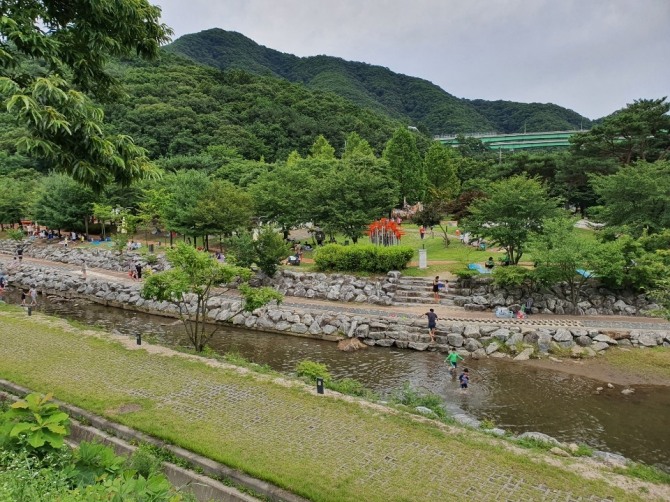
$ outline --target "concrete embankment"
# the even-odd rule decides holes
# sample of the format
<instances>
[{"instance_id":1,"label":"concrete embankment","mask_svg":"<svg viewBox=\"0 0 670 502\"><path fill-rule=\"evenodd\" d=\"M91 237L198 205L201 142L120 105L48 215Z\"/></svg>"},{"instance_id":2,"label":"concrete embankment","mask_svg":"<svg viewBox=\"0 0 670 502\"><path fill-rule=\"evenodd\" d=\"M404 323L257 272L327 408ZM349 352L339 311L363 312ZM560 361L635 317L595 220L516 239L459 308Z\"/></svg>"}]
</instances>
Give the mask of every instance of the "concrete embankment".
<instances>
[{"instance_id":1,"label":"concrete embankment","mask_svg":"<svg viewBox=\"0 0 670 502\"><path fill-rule=\"evenodd\" d=\"M557 326L548 321L509 321L494 319L485 321L441 320L437 324L436 343L431 343L424 317L400 312L376 311L371 307L366 313L355 312L339 306L309 305L269 305L251 312L241 312L241 300L229 293L212 296L208 304L208 320L213 323L224 323L255 330L267 331L332 340L343 338L357 338L370 346L395 347L419 350L445 350L456 347L462 354L476 358L493 357L513 357L518 360L525 360L537 353L568 352L575 357L590 357L613 346L638 347L670 346L670 331L655 328L650 322L648 329L626 329L588 328L564 322ZM100 304L154 314L178 317L177 307L167 302L158 302L141 298L141 285L112 277L91 278L84 280L79 273L64 269L25 263L8 269L9 284L24 287L35 286L41 293L69 298L84 298Z\"/></svg>"}]
</instances>

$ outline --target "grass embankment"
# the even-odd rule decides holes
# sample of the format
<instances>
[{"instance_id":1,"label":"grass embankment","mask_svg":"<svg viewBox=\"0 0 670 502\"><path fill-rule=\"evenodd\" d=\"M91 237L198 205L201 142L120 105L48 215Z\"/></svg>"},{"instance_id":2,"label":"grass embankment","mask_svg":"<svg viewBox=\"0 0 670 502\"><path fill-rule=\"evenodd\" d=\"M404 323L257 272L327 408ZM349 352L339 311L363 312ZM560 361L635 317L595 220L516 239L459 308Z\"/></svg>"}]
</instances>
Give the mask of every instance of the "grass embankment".
<instances>
[{"instance_id":1,"label":"grass embankment","mask_svg":"<svg viewBox=\"0 0 670 502\"><path fill-rule=\"evenodd\" d=\"M654 375L665 380L670 380L670 350L663 347L627 350L612 350L606 351L605 356L607 362L619 368L635 373Z\"/></svg>"},{"instance_id":2,"label":"grass embankment","mask_svg":"<svg viewBox=\"0 0 670 502\"><path fill-rule=\"evenodd\" d=\"M542 453L526 451L520 454L510 450L505 443L465 429L453 429L433 423L419 423L406 415L386 413L377 408L312 394L302 385L276 381L272 376L242 374L238 370L209 364L159 347L148 347L152 354L129 343L125 345L98 332L82 330L63 321L37 314L29 318L20 310L0 307L0 377L41 392L53 391L57 398L169 441L276 484L315 501L449 500L455 497L464 500L519 500L588 498L592 496L622 500L638 500L643 496L613 487L600 480L586 479L563 467L546 463ZM552 459L553 463L575 461Z\"/></svg>"}]
</instances>

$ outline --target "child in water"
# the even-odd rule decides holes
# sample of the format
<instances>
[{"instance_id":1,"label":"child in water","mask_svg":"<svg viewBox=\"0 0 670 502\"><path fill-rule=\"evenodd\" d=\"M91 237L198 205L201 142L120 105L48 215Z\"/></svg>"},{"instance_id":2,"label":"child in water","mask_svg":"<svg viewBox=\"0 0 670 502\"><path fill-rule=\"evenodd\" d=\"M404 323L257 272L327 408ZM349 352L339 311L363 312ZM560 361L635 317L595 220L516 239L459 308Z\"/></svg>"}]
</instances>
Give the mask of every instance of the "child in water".
<instances>
[{"instance_id":1,"label":"child in water","mask_svg":"<svg viewBox=\"0 0 670 502\"><path fill-rule=\"evenodd\" d=\"M464 368L463 371L459 377L460 387L462 391L463 392L467 392L467 390L469 382L469 370L466 368Z\"/></svg>"}]
</instances>

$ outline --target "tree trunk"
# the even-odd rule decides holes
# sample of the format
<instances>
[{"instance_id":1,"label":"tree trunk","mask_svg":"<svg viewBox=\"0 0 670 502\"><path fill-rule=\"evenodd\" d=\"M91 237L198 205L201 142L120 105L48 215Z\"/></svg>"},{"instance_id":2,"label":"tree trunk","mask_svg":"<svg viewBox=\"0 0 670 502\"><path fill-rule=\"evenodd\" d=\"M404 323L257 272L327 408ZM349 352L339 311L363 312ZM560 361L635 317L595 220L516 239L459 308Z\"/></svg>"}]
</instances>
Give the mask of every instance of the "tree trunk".
<instances>
[{"instance_id":1,"label":"tree trunk","mask_svg":"<svg viewBox=\"0 0 670 502\"><path fill-rule=\"evenodd\" d=\"M86 239L88 242L89 238L88 221L88 216L86 216L84 218L84 222Z\"/></svg>"}]
</instances>

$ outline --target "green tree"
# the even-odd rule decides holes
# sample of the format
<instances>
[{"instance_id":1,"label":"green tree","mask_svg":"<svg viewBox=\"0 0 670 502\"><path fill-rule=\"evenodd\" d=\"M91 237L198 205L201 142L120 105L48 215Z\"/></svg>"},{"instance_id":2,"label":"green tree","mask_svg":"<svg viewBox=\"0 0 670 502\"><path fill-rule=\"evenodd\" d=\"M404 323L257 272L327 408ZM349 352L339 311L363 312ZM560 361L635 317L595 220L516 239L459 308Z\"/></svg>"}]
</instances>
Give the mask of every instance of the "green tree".
<instances>
[{"instance_id":1,"label":"green tree","mask_svg":"<svg viewBox=\"0 0 670 502\"><path fill-rule=\"evenodd\" d=\"M534 235L531 244L534 259L536 263L536 276L546 284L552 284L560 282L567 284L570 291L570 301L572 305L572 313L581 314L578 304L584 287L591 278L606 276L610 277L621 276L625 268L626 263L619 246L613 242L604 243L591 239L587 239L577 233L574 227L574 220L567 218L549 218L543 222L542 233Z\"/></svg>"},{"instance_id":2,"label":"green tree","mask_svg":"<svg viewBox=\"0 0 670 502\"><path fill-rule=\"evenodd\" d=\"M426 153L424 161L425 169L428 183L430 187L441 192L448 191L450 198L456 197L460 191L460 182L457 175L457 159L460 155L453 148L444 146L440 143L435 141Z\"/></svg>"},{"instance_id":3,"label":"green tree","mask_svg":"<svg viewBox=\"0 0 670 502\"><path fill-rule=\"evenodd\" d=\"M353 157L348 160L339 162L333 169L318 180L311 195L310 219L331 232L339 231L356 243L366 227L375 220L387 214L394 206L398 198L398 185L387 173L386 162L372 157Z\"/></svg>"},{"instance_id":4,"label":"green tree","mask_svg":"<svg viewBox=\"0 0 670 502\"><path fill-rule=\"evenodd\" d=\"M621 168L617 173L609 176L593 176L591 180L592 186L600 201L600 206L593 208L593 213L600 221L618 229L625 229L638 238L645 229L651 234L660 232L666 228L670 228L670 161L658 161L653 163L643 162L638 162L633 165Z\"/></svg>"},{"instance_id":5,"label":"green tree","mask_svg":"<svg viewBox=\"0 0 670 502\"><path fill-rule=\"evenodd\" d=\"M345 138L345 148L341 158L344 160L354 157L365 156L363 157L375 156L374 151L367 140L363 139L358 133L352 132Z\"/></svg>"},{"instance_id":6,"label":"green tree","mask_svg":"<svg viewBox=\"0 0 670 502\"><path fill-rule=\"evenodd\" d=\"M36 196L35 186L37 185L35 178L34 171L24 170L14 171L10 176L0 176L0 185L2 188L0 198L0 225L11 223L20 223L21 219L25 218L30 216ZM21 173L27 174L24 177Z\"/></svg>"},{"instance_id":7,"label":"green tree","mask_svg":"<svg viewBox=\"0 0 670 502\"><path fill-rule=\"evenodd\" d=\"M207 315L207 304L215 287L224 286L239 278L246 282L251 276L251 271L245 268L219 263L206 252L199 251L187 245L179 244L176 248L166 250L166 257L171 266L168 270L148 276L142 288L142 297L150 299L170 302L176 306L188 337L195 350L199 352L203 351L212 336L216 333L217 329L208 330L206 325ZM231 313L230 318L245 310L253 310L272 300L281 301L284 297L272 288L252 288L248 286L238 288L244 300L237 312Z\"/></svg>"},{"instance_id":8,"label":"green tree","mask_svg":"<svg viewBox=\"0 0 670 502\"><path fill-rule=\"evenodd\" d=\"M314 177L304 166L304 160L293 165L283 164L276 165L275 169L260 176L254 185L250 186L250 193L254 200L257 216L264 222L274 222L281 227L285 238L293 227L309 221L310 197Z\"/></svg>"},{"instance_id":9,"label":"green tree","mask_svg":"<svg viewBox=\"0 0 670 502\"><path fill-rule=\"evenodd\" d=\"M169 39L170 29L159 23L160 9L143 0L119 0L114 2L71 0L65 6L61 0L4 0L0 6L0 93L6 104L7 110L28 133L19 140L20 150L44 159L60 172L68 174L78 181L97 190L113 180L126 184L152 171L143 149L137 147L129 136L104 134L103 129L103 110L89 98L107 100L118 96L118 86L106 67L110 58L124 57L134 53L151 60L158 55L159 46Z\"/></svg>"},{"instance_id":10,"label":"green tree","mask_svg":"<svg viewBox=\"0 0 670 502\"><path fill-rule=\"evenodd\" d=\"M462 225L466 231L483 238L492 244L504 247L513 264L517 264L522 256L524 248L532 232L540 233L542 226L542 221L557 214L558 201L549 197L543 185L536 179L530 179L523 176L517 176L491 184L487 198L477 199L470 205L470 215L464 220Z\"/></svg>"},{"instance_id":11,"label":"green tree","mask_svg":"<svg viewBox=\"0 0 670 502\"><path fill-rule=\"evenodd\" d=\"M93 213L93 205L97 199L93 191L67 176L54 174L43 179L40 187L38 196L33 210L36 221L52 229L60 229L81 231L86 229L88 219Z\"/></svg>"},{"instance_id":12,"label":"green tree","mask_svg":"<svg viewBox=\"0 0 670 502\"><path fill-rule=\"evenodd\" d=\"M101 224L102 234L102 238L105 239L106 237L106 222L111 222L115 216L114 209L111 205L102 203L93 203L92 208L92 216L98 220Z\"/></svg>"},{"instance_id":13,"label":"green tree","mask_svg":"<svg viewBox=\"0 0 670 502\"><path fill-rule=\"evenodd\" d=\"M421 160L414 135L406 128L398 128L387 144L383 155L390 165L389 173L399 184L399 198L398 203L402 203L406 200L409 204L422 200L425 194L426 184L426 177L423 163Z\"/></svg>"},{"instance_id":14,"label":"green tree","mask_svg":"<svg viewBox=\"0 0 670 502\"><path fill-rule=\"evenodd\" d=\"M313 158L318 158L326 160L335 159L335 149L331 146L327 140L323 135L319 135L315 141L311 148L310 153Z\"/></svg>"},{"instance_id":15,"label":"green tree","mask_svg":"<svg viewBox=\"0 0 670 502\"><path fill-rule=\"evenodd\" d=\"M196 222L195 226L201 235L207 236L212 235L229 235L236 230L249 228L253 214L253 199L248 193L236 187L230 182L216 180L211 182L198 197L192 214ZM206 238L206 248L208 248Z\"/></svg>"},{"instance_id":16,"label":"green tree","mask_svg":"<svg viewBox=\"0 0 670 502\"><path fill-rule=\"evenodd\" d=\"M570 140L574 154L582 157L604 159L614 159L622 165L627 165L639 160L653 162L657 160L667 159L670 154L670 105L664 97L660 99L641 99L605 118L586 133L573 135Z\"/></svg>"},{"instance_id":17,"label":"green tree","mask_svg":"<svg viewBox=\"0 0 670 502\"><path fill-rule=\"evenodd\" d=\"M160 186L164 190L165 196L161 209L163 218L168 230L179 232L183 235L195 237L201 234L199 216L196 212L196 208L201 195L206 191L210 184L208 176L202 171L188 170L190 171L180 171L164 178Z\"/></svg>"}]
</instances>

